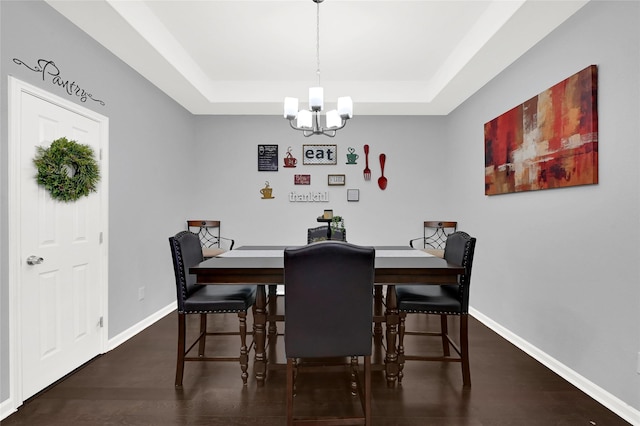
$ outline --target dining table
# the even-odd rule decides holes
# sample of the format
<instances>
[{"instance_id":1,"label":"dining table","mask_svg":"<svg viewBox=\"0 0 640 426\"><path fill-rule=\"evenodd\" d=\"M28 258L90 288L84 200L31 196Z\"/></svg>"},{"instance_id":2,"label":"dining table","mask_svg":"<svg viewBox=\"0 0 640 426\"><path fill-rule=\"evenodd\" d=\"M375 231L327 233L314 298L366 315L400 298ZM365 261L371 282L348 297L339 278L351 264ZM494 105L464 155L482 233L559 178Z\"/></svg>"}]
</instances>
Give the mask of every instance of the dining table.
<instances>
[{"instance_id":1,"label":"dining table","mask_svg":"<svg viewBox=\"0 0 640 426\"><path fill-rule=\"evenodd\" d=\"M375 246L375 266L374 285L375 291L379 296L386 285L386 295L383 313L380 299L375 303L374 314L374 323L385 323L386 352L383 367L388 387L394 387L397 382L399 368L396 342L399 320L399 315L395 291L395 284L435 285L456 284L459 276L464 273L464 268L418 249L407 246ZM206 260L190 268L188 273L196 275L196 283L204 285L237 284L257 284L257 291L254 312L254 373L259 386L264 385L267 371L266 340L266 331L268 308L265 286L283 285L286 293L286 284L284 280L284 248L295 246L257 246L242 246Z\"/></svg>"}]
</instances>

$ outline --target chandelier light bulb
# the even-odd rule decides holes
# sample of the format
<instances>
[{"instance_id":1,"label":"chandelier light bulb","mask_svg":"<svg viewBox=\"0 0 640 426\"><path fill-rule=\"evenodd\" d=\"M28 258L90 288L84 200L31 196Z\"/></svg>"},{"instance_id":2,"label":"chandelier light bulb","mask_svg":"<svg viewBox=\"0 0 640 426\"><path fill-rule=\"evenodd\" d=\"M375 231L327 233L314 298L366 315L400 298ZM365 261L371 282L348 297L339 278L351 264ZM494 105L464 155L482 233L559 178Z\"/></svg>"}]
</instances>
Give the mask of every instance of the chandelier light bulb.
<instances>
[{"instance_id":1,"label":"chandelier light bulb","mask_svg":"<svg viewBox=\"0 0 640 426\"><path fill-rule=\"evenodd\" d=\"M312 111L323 111L323 87L310 87L309 90L309 106Z\"/></svg>"},{"instance_id":2,"label":"chandelier light bulb","mask_svg":"<svg viewBox=\"0 0 640 426\"><path fill-rule=\"evenodd\" d=\"M298 112L297 123L297 127L305 129L310 129L313 127L312 122L312 112L307 110L301 110Z\"/></svg>"},{"instance_id":3,"label":"chandelier light bulb","mask_svg":"<svg viewBox=\"0 0 640 426\"><path fill-rule=\"evenodd\" d=\"M337 103L337 111L340 117L346 120L352 118L353 114L353 102L351 97L339 97Z\"/></svg>"},{"instance_id":4,"label":"chandelier light bulb","mask_svg":"<svg viewBox=\"0 0 640 426\"><path fill-rule=\"evenodd\" d=\"M331 110L326 113L326 124L328 128L335 128L339 127L342 123L342 120L337 110Z\"/></svg>"},{"instance_id":5,"label":"chandelier light bulb","mask_svg":"<svg viewBox=\"0 0 640 426\"><path fill-rule=\"evenodd\" d=\"M298 114L298 99L290 97L285 97L284 104L284 118L291 120L296 118Z\"/></svg>"}]
</instances>

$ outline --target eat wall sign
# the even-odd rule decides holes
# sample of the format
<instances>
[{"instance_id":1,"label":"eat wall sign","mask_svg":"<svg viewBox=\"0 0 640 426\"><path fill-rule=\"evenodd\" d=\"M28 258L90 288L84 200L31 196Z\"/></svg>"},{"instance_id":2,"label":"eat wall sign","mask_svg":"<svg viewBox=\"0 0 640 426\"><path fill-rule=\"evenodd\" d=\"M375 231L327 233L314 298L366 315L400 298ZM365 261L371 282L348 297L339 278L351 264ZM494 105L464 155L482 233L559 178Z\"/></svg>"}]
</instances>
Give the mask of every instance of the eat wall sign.
<instances>
[{"instance_id":1,"label":"eat wall sign","mask_svg":"<svg viewBox=\"0 0 640 426\"><path fill-rule=\"evenodd\" d=\"M302 145L303 151L303 164L306 165L337 165L337 145Z\"/></svg>"}]
</instances>

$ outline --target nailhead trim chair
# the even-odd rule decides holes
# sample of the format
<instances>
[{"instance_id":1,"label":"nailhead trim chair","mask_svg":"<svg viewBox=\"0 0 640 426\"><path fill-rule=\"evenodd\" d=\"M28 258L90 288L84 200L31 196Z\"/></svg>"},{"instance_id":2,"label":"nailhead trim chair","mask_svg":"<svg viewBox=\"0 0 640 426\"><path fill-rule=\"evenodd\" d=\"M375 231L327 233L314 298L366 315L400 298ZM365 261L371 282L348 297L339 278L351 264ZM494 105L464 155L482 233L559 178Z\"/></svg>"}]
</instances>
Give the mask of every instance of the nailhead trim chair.
<instances>
[{"instance_id":1,"label":"nailhead trim chair","mask_svg":"<svg viewBox=\"0 0 640 426\"><path fill-rule=\"evenodd\" d=\"M273 336L277 334L277 322L281 322L284 321L284 314L278 314L277 299L278 301L277 289L277 285L269 285L268 288L269 311L267 320L269 324L269 335ZM315 242L328 240L327 239L328 226L318 226L320 227L308 228L307 231L307 243L310 244ZM334 230L331 239L331 240L346 241L346 230Z\"/></svg>"},{"instance_id":2,"label":"nailhead trim chair","mask_svg":"<svg viewBox=\"0 0 640 426\"><path fill-rule=\"evenodd\" d=\"M182 387L185 361L239 361L241 368L241 378L246 386L248 375L248 355L249 349L246 342L247 331L246 320L247 310L251 307L255 308L257 285L200 285L195 282L195 275L189 273L189 268L203 261L203 256L200 241L197 235L189 231L182 231L174 236L169 238L176 281L178 320L178 348L175 387ZM218 335L240 335L240 355L235 357L211 356L205 356L205 345L207 336ZM207 314L231 313L237 313L239 320L239 332L207 332ZM188 315L200 315L200 330L198 338L186 349L186 323ZM198 356L187 356L197 343L198 345Z\"/></svg>"},{"instance_id":3,"label":"nailhead trim chair","mask_svg":"<svg viewBox=\"0 0 640 426\"><path fill-rule=\"evenodd\" d=\"M296 248L286 248L284 254L285 306L285 352L287 359L287 425L302 424L356 424L371 425L371 370L374 266L375 252L374 247L363 247L339 241L328 240ZM352 381L351 390L353 395L360 394L363 416L343 417L338 416L305 418L294 417L295 379L299 369L303 368L305 362L300 362L335 357L350 357ZM364 356L364 385L360 380L357 358Z\"/></svg>"},{"instance_id":4,"label":"nailhead trim chair","mask_svg":"<svg viewBox=\"0 0 640 426\"><path fill-rule=\"evenodd\" d=\"M462 367L463 381L463 387L471 387L469 359L468 336L468 313L470 280L476 240L464 232L458 231L448 236L443 258L465 268L465 274L460 277L457 285L396 285L397 304L400 316L400 321L398 337L398 358L400 365L398 381L402 382L404 362L410 360L460 362ZM443 356L431 357L405 354L404 339L405 335L432 336L440 336L442 341ZM406 316L413 313L430 314L440 315L441 332L406 331ZM448 334L448 316L460 316L459 347ZM457 353L458 357L452 357L450 353L450 346Z\"/></svg>"}]
</instances>

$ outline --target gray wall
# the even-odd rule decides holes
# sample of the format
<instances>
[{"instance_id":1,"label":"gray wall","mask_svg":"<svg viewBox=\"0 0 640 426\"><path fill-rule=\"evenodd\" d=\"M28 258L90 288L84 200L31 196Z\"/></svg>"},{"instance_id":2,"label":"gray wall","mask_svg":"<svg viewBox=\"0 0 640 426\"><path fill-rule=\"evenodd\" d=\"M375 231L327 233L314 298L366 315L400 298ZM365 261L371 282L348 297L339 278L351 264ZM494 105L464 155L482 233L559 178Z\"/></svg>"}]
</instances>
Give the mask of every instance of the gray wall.
<instances>
[{"instance_id":1,"label":"gray wall","mask_svg":"<svg viewBox=\"0 0 640 426\"><path fill-rule=\"evenodd\" d=\"M448 171L454 215L478 236L471 302L475 309L636 409L640 409L640 376L637 372L640 347L639 210L639 176L640 6L638 2L596 2L592 1L482 89L447 118L448 158L455 158L457 167ZM587 186L488 197L483 195L483 124L591 64L598 64L599 140L599 184Z\"/></svg>"},{"instance_id":2,"label":"gray wall","mask_svg":"<svg viewBox=\"0 0 640 426\"><path fill-rule=\"evenodd\" d=\"M222 219L223 233L236 239L237 243L299 244L305 241L305 228L318 225L315 219L326 207L345 217L349 241L365 244L405 244L409 238L420 235L423 219L458 219L461 228L478 237L471 303L478 313L504 327L637 410L640 406L640 379L636 371L636 357L640 347L640 292L638 267L639 199L638 153L639 8L636 2L591 2L448 117L355 117L336 138L305 138L289 129L282 117L191 116L41 2L4 2L0 3L1 29L1 90L5 94L7 73L56 93L54 88L12 63L11 58L32 59L51 56L73 78L105 97L108 106L95 109L111 119L110 336L120 333L174 299L166 237L182 227L185 217ZM590 186L488 197L484 196L483 124L590 64L599 64L600 184ZM342 161L347 148L371 144L372 182L362 181L363 157L357 166L303 166L271 172L257 172L257 144L278 144L281 158L289 146L301 162L301 144L328 143L337 145ZM6 256L2 256L0 293L2 314L0 402L7 397ZM288 192L329 191L331 203L290 203ZM2 172L0 251L6 253L6 172ZM387 191L377 189L378 153L387 153ZM327 173L345 173L346 187L326 187ZM293 186L293 173L312 174L312 186ZM6 169L6 108L2 113L2 170ZM258 192L267 179L274 189L275 200L261 200ZM360 202L347 203L346 188L360 188ZM142 281L147 287L147 300L137 302L137 288Z\"/></svg>"},{"instance_id":3,"label":"gray wall","mask_svg":"<svg viewBox=\"0 0 640 426\"><path fill-rule=\"evenodd\" d=\"M193 176L191 164L195 155L187 149L195 133L194 117L42 1L4 1L0 2L0 80L2 93L6 94L8 74L108 116L110 120L110 177L109 324L109 338L117 335L175 300L175 287L172 274L167 237L185 226L184 220L191 195L188 189ZM13 62L13 57L34 65L39 58L53 59L61 70L63 78L75 81L106 103L104 107L90 101L83 103L39 75ZM0 266L0 373L0 402L8 398L8 302L7 297L8 281L7 256L3 254ZM0 215L0 253L7 253L7 96L2 96L0 163L2 196ZM138 287L145 285L145 300L138 301Z\"/></svg>"},{"instance_id":4,"label":"gray wall","mask_svg":"<svg viewBox=\"0 0 640 426\"><path fill-rule=\"evenodd\" d=\"M441 178L447 166L441 161L445 143L443 117L356 117L332 139L321 136L306 138L290 129L287 121L280 117L234 117L204 116L197 119L197 151L202 154L197 159L200 181L207 182L197 204L195 213L207 217L212 215L222 220L223 233L236 239L237 244L306 244L306 228L322 225L315 220L327 208L344 217L348 241L361 244L407 244L410 237L422 236L422 222L428 217L447 217L450 208L440 202L446 184ZM282 158L290 146L298 162L297 168L283 168L281 159L278 172L257 172L257 148L258 144L277 144ZM336 144L338 151L338 165L302 165L302 144ZM310 203L290 202L288 194L293 191L300 193L329 191L329 203ZM385 176L389 179L386 191L379 190L377 181L380 176L379 153L386 153ZM364 159L363 144L370 144L369 166L373 173L370 181L363 180ZM327 174L345 174L346 186L328 187ZM274 199L263 201L259 192L267 180L274 191ZM346 165L346 155L350 146L360 154L357 165ZM294 185L294 174L311 174L311 185ZM346 202L346 192L348 188L360 189L360 202Z\"/></svg>"}]
</instances>

